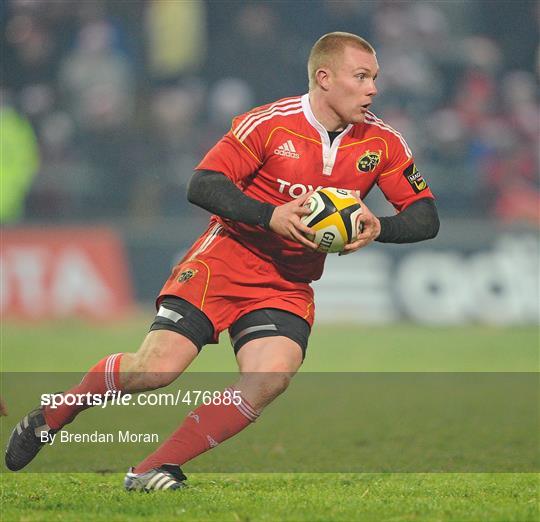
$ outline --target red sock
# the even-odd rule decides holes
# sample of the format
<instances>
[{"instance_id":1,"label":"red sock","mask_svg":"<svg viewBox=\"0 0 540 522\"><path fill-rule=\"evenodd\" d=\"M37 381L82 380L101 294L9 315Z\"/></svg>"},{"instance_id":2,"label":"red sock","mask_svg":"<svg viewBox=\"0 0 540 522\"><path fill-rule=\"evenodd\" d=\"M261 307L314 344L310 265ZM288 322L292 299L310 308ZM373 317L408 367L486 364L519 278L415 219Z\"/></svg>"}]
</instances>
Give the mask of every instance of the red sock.
<instances>
[{"instance_id":1,"label":"red sock","mask_svg":"<svg viewBox=\"0 0 540 522\"><path fill-rule=\"evenodd\" d=\"M200 454L205 452L238 433L258 418L258 414L245 399L241 398L240 404L218 405L213 404L203 405L188 414L181 426L153 453L135 467L134 473L142 473L166 463L181 465ZM225 391L234 392L234 388L229 388Z\"/></svg>"},{"instance_id":2,"label":"red sock","mask_svg":"<svg viewBox=\"0 0 540 522\"><path fill-rule=\"evenodd\" d=\"M71 395L79 394L83 395L89 393L97 395L104 395L106 391L115 392L120 391L119 376L119 368L123 353L118 353L106 357L93 366L78 385L66 391L61 395L73 394ZM92 406L84 401L78 401L86 404L72 404L74 405L61 404L54 408L50 405L44 407L44 417L49 427L53 429L59 429L73 420L78 413Z\"/></svg>"}]
</instances>

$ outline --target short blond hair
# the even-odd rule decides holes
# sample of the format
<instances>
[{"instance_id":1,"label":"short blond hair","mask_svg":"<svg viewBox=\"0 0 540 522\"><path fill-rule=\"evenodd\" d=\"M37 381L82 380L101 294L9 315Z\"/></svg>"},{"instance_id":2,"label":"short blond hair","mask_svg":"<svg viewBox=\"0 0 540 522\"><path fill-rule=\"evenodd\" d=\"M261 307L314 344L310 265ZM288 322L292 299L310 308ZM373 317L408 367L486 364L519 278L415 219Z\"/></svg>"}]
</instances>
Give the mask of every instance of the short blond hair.
<instances>
[{"instance_id":1,"label":"short blond hair","mask_svg":"<svg viewBox=\"0 0 540 522\"><path fill-rule=\"evenodd\" d=\"M324 35L318 39L311 49L307 65L310 91L315 88L317 84L316 77L316 71L322 67L330 67L336 55L341 54L346 47L350 46L362 49L374 55L376 54L374 48L368 41L361 37L348 32L333 32Z\"/></svg>"}]
</instances>

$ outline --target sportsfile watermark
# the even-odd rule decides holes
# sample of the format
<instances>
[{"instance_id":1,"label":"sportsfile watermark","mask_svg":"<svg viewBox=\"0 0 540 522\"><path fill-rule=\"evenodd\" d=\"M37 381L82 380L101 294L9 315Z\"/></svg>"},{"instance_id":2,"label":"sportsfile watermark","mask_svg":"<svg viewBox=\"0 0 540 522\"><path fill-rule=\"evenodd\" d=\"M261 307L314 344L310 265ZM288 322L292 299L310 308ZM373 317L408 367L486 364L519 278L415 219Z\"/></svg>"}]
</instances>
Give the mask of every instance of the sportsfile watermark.
<instances>
[{"instance_id":1,"label":"sportsfile watermark","mask_svg":"<svg viewBox=\"0 0 540 522\"><path fill-rule=\"evenodd\" d=\"M54 410L61 406L79 406L104 408L108 406L175 406L186 405L190 406L209 405L240 405L242 401L240 390L186 390L178 389L176 393L167 393L155 392L136 394L117 392L107 390L104 394L80 393L72 393L42 394L40 403L41 407L49 407Z\"/></svg>"},{"instance_id":2,"label":"sportsfile watermark","mask_svg":"<svg viewBox=\"0 0 540 522\"><path fill-rule=\"evenodd\" d=\"M535 373L312 373L299 372L291 381L288 388L256 417L252 418L238 435L220 443L212 432L206 433L212 440L208 451L184 465L186 472L468 472L538 472L540 468L540 416L539 375ZM140 393L77 394L72 392L84 375L64 373L3 373L1 395L8 405L9 416L0 418L2 443L4 448L12 431L24 427L28 413L40 405L62 415L76 405L81 412L58 432L42 436L47 443L23 472L84 472L103 471L120 472L140 462L167 440L185 422L211 426L213 416L245 414L253 393L266 393L273 382L280 382L279 375L259 373L239 376L233 373L187 373L174 380L172 376L158 376L160 382L172 382L167 387ZM242 386L242 380L249 380L249 386Z\"/></svg>"}]
</instances>

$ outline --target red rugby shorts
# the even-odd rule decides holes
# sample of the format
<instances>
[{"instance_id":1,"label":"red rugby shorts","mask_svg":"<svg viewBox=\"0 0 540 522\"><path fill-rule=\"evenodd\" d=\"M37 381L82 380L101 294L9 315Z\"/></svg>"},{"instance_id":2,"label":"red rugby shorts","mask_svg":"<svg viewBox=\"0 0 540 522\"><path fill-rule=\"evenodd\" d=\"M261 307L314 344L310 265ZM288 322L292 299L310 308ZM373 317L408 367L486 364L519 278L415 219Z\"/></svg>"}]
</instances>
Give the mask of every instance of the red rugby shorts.
<instances>
[{"instance_id":1,"label":"red rugby shorts","mask_svg":"<svg viewBox=\"0 0 540 522\"><path fill-rule=\"evenodd\" d=\"M208 229L194 244L183 259L176 265L161 291L157 300L158 307L162 297L169 295L176 296L189 302L204 312L214 326L216 343L220 333L248 312L263 308L275 308L293 313L304 319L312 326L314 318L313 290L308 283L288 281L281 276L273 264L263 260L230 236L221 224L213 222Z\"/></svg>"}]
</instances>

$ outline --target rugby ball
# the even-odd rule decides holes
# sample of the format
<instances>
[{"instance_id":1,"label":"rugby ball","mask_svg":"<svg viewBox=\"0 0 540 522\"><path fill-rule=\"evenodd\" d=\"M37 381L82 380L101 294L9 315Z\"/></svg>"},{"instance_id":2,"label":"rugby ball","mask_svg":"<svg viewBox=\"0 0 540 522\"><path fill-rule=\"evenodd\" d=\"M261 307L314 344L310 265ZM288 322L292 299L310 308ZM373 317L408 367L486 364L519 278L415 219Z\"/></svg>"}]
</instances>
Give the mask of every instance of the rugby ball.
<instances>
[{"instance_id":1,"label":"rugby ball","mask_svg":"<svg viewBox=\"0 0 540 522\"><path fill-rule=\"evenodd\" d=\"M336 253L341 252L346 244L355 240L360 226L361 206L356 198L346 189L324 188L315 192L306 203L310 210L310 214L302 217L302 222L315 231L315 235L308 238L318 245L318 251L326 253Z\"/></svg>"}]
</instances>

